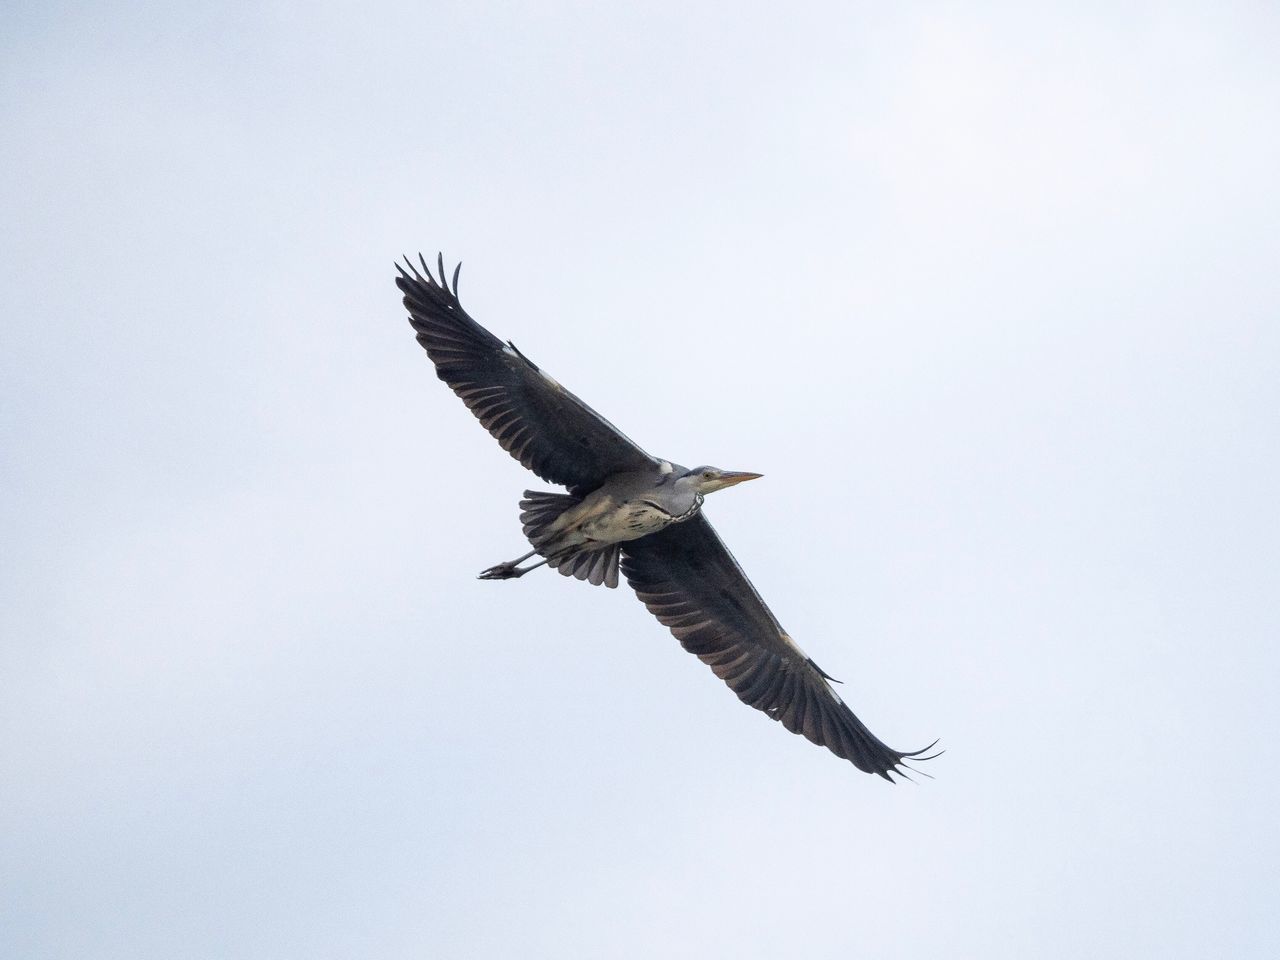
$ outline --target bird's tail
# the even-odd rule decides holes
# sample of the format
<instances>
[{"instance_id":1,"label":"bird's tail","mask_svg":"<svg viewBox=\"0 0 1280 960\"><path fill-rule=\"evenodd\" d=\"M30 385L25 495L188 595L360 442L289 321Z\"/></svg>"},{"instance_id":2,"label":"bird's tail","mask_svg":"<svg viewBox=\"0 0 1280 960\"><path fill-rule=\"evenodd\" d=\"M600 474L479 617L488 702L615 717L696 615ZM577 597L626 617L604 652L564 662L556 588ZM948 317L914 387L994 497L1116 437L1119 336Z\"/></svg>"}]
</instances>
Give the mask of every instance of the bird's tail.
<instances>
[{"instance_id":1,"label":"bird's tail","mask_svg":"<svg viewBox=\"0 0 1280 960\"><path fill-rule=\"evenodd\" d=\"M616 588L619 583L619 570L621 546L615 543L605 545L595 549L575 549L562 554L553 555L548 558L548 565L556 569L564 576L572 576L595 585L604 585L610 588Z\"/></svg>"},{"instance_id":2,"label":"bird's tail","mask_svg":"<svg viewBox=\"0 0 1280 960\"><path fill-rule=\"evenodd\" d=\"M548 565L566 576L572 576L595 585L605 585L615 589L619 582L620 545L607 544L593 548L578 541L566 543L562 539L564 531L551 529L558 518L567 510L581 503L581 498L562 494L526 491L524 500L520 501L522 529L533 547L547 559Z\"/></svg>"},{"instance_id":3,"label":"bird's tail","mask_svg":"<svg viewBox=\"0 0 1280 960\"><path fill-rule=\"evenodd\" d=\"M524 533L534 547L540 549L548 545L556 537L549 529L563 513L581 502L580 498L564 494L529 491L525 491L525 499L520 501L520 517Z\"/></svg>"}]
</instances>

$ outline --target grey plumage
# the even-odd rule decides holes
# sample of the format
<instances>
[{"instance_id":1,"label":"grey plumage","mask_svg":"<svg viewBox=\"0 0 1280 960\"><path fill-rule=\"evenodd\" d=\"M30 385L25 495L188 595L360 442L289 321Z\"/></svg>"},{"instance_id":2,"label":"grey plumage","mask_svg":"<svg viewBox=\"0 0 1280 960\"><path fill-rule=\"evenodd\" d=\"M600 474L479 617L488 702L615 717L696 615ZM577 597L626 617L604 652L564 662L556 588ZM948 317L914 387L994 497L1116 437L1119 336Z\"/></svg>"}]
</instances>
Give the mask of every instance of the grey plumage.
<instances>
[{"instance_id":1,"label":"grey plumage","mask_svg":"<svg viewBox=\"0 0 1280 960\"><path fill-rule=\"evenodd\" d=\"M645 605L689 651L708 665L744 702L863 770L888 779L903 772L905 760L928 760L927 751L895 751L873 735L838 697L825 675L782 628L702 513L705 495L760 475L705 466L690 470L648 454L519 351L472 320L456 297L460 263L447 284L442 255L438 260L439 281L420 256L421 271L406 259L397 279L412 325L438 373L507 452L542 479L567 487L569 494L526 491L520 506L522 527L533 551L482 572L481 579L515 579L544 564L596 586L617 587L622 573ZM543 560L528 566L519 565L536 554Z\"/></svg>"},{"instance_id":2,"label":"grey plumage","mask_svg":"<svg viewBox=\"0 0 1280 960\"><path fill-rule=\"evenodd\" d=\"M593 584L616 588L619 582L620 547L618 543L611 543L597 549L584 546L573 549L557 549L557 522L566 512L582 503L581 498L559 494L531 491L525 491L525 499L520 502L522 530L537 552L546 557L548 564L562 573Z\"/></svg>"}]
</instances>

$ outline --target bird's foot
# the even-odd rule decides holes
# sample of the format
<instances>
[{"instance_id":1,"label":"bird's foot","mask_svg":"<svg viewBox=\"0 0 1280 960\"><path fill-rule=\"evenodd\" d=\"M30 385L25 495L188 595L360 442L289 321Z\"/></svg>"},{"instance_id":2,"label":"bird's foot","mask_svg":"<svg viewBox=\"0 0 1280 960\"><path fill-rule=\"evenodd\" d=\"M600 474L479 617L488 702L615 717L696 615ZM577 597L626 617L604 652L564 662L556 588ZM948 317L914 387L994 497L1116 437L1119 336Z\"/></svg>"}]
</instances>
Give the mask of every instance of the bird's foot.
<instances>
[{"instance_id":1,"label":"bird's foot","mask_svg":"<svg viewBox=\"0 0 1280 960\"><path fill-rule=\"evenodd\" d=\"M483 571L478 575L478 579L487 580L501 580L519 578L529 570L519 568L515 562L508 561L489 568Z\"/></svg>"}]
</instances>

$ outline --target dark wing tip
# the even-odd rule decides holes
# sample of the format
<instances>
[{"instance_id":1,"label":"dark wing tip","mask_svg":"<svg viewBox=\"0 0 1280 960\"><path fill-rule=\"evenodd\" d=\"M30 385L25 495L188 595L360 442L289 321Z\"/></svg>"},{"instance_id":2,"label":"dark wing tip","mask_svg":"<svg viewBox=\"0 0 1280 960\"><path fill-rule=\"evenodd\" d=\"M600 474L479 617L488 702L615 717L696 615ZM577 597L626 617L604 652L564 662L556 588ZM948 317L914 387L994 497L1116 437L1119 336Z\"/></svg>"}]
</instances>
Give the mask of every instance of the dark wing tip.
<instances>
[{"instance_id":1,"label":"dark wing tip","mask_svg":"<svg viewBox=\"0 0 1280 960\"><path fill-rule=\"evenodd\" d=\"M424 255L420 252L417 257L418 262L416 266L408 255L403 256L403 265L399 262L394 263L399 275L396 279L396 284L407 297L412 294L419 300L433 301L444 307L462 308L457 293L461 262L456 265L452 278L452 286L448 281L442 254L438 254L437 267L438 277L426 260Z\"/></svg>"},{"instance_id":2,"label":"dark wing tip","mask_svg":"<svg viewBox=\"0 0 1280 960\"><path fill-rule=\"evenodd\" d=\"M401 281L410 282L414 280L421 280L408 256L403 254L403 266L400 261L396 261L394 265L399 275L399 279L397 279L397 285L400 285Z\"/></svg>"},{"instance_id":3,"label":"dark wing tip","mask_svg":"<svg viewBox=\"0 0 1280 960\"><path fill-rule=\"evenodd\" d=\"M934 753L927 753L937 745L938 739L922 749L908 752L893 752L897 758L884 769L873 771L891 783L895 783L891 775L899 776L913 783L915 782L906 771L931 779L935 779L932 775L909 765L905 762L909 760L919 763L930 760L942 755L946 750L939 750Z\"/></svg>"},{"instance_id":4,"label":"dark wing tip","mask_svg":"<svg viewBox=\"0 0 1280 960\"><path fill-rule=\"evenodd\" d=\"M939 738L934 741L922 749L902 754L903 759L910 759L919 762L930 760L942 755L946 752L944 748L934 753L926 754L935 747L940 742Z\"/></svg>"}]
</instances>

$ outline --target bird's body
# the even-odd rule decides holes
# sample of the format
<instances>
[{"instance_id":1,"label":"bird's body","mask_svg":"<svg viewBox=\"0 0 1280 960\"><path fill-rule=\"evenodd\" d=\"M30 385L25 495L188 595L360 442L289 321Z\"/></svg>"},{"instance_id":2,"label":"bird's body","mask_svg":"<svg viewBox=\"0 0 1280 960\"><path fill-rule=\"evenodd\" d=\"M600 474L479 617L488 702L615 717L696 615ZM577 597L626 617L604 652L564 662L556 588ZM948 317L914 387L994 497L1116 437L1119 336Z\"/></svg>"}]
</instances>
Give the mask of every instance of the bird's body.
<instances>
[{"instance_id":1,"label":"bird's body","mask_svg":"<svg viewBox=\"0 0 1280 960\"><path fill-rule=\"evenodd\" d=\"M703 506L706 490L757 478L757 474L728 472L705 466L691 471L667 461L656 461L651 469L607 475L599 487L580 500L571 496L528 491L522 504L525 532L536 552L553 568L593 583L616 587L621 545L651 535L696 516ZM495 566L481 573L481 579L511 579L534 568L518 568L519 560Z\"/></svg>"},{"instance_id":2,"label":"bird's body","mask_svg":"<svg viewBox=\"0 0 1280 960\"><path fill-rule=\"evenodd\" d=\"M413 325L438 374L509 453L539 476L569 488L567 494L527 491L520 505L522 526L534 550L481 572L481 579L515 579L544 564L592 584L617 587L621 571L648 608L688 650L709 665L743 701L862 769L885 777L902 772L904 759L925 759L924 751L894 751L869 732L829 685L830 680L783 630L701 512L707 494L760 476L754 473L725 471L708 465L691 469L650 456L511 345L501 341L469 317L456 297L458 270L449 289L440 258L438 283L423 260L421 274L408 261L397 280ZM536 553L544 559L529 566L519 566Z\"/></svg>"},{"instance_id":3,"label":"bird's body","mask_svg":"<svg viewBox=\"0 0 1280 960\"><path fill-rule=\"evenodd\" d=\"M693 485L672 480L673 465L663 460L655 470L613 475L577 505L565 511L555 524L555 528L574 538L581 538L587 542L614 544L638 539L690 518L701 509L705 497Z\"/></svg>"}]
</instances>

